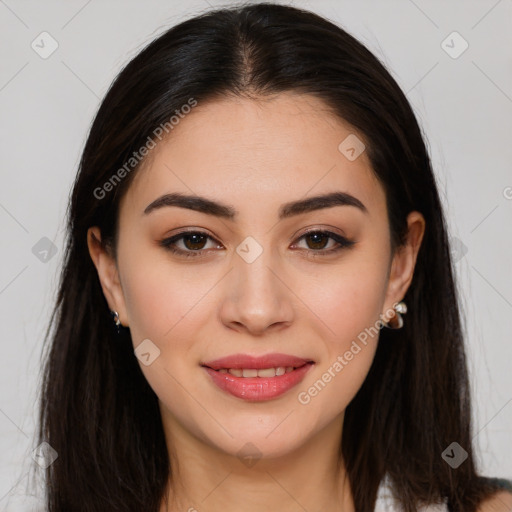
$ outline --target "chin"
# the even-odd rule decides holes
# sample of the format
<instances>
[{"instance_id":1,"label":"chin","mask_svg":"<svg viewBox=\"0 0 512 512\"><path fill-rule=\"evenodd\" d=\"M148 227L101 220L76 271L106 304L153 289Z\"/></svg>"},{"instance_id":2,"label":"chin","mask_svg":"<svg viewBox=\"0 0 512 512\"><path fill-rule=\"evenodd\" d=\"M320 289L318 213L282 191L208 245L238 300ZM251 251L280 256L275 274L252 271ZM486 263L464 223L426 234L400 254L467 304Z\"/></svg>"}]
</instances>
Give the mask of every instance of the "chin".
<instances>
[{"instance_id":1,"label":"chin","mask_svg":"<svg viewBox=\"0 0 512 512\"><path fill-rule=\"evenodd\" d=\"M213 432L204 432L203 435L211 446L242 461L247 458L264 459L275 459L292 454L302 447L309 437L306 426L294 419L294 426L300 425L300 430L291 430L290 423L286 420L280 425L287 414L283 414L279 419L273 417L266 422L260 421L261 417L256 416L249 422L231 422L223 425L233 437L228 436L223 430L217 430L212 437Z\"/></svg>"},{"instance_id":2,"label":"chin","mask_svg":"<svg viewBox=\"0 0 512 512\"><path fill-rule=\"evenodd\" d=\"M258 461L273 461L294 454L301 448L303 441L298 439L295 443L280 437L270 441L263 435L259 437L247 438L242 441L233 440L227 447L217 447L227 454L238 459L249 468Z\"/></svg>"}]
</instances>

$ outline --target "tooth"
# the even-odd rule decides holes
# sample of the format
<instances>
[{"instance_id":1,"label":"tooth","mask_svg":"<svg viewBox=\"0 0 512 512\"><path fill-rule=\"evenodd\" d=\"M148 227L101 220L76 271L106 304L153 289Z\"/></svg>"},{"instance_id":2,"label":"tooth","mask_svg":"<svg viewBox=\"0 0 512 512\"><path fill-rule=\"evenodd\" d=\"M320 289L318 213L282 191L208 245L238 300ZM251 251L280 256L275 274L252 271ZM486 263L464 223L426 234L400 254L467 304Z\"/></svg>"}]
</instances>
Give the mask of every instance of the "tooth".
<instances>
[{"instance_id":1,"label":"tooth","mask_svg":"<svg viewBox=\"0 0 512 512\"><path fill-rule=\"evenodd\" d=\"M266 369L259 369L257 372L258 377L275 377L276 373L276 369L274 368L270 368Z\"/></svg>"},{"instance_id":2,"label":"tooth","mask_svg":"<svg viewBox=\"0 0 512 512\"><path fill-rule=\"evenodd\" d=\"M237 377L246 377L251 378L255 377L270 378L277 376L281 376L294 370L294 367L275 367L277 368L255 369L219 369L218 372L221 373L228 373L233 375Z\"/></svg>"}]
</instances>

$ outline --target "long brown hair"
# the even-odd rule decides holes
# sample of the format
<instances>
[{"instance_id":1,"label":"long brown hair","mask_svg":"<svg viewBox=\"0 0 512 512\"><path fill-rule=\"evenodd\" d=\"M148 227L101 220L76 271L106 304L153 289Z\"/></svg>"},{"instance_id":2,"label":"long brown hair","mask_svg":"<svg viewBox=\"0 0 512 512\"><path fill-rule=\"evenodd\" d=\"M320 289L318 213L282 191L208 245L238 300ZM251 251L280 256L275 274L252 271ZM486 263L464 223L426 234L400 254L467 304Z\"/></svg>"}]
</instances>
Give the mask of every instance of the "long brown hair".
<instances>
[{"instance_id":1,"label":"long brown hair","mask_svg":"<svg viewBox=\"0 0 512 512\"><path fill-rule=\"evenodd\" d=\"M426 219L426 232L417 260L413 281L404 299L410 309L402 330L382 330L375 359L365 382L346 410L340 455L346 463L357 512L373 512L379 484L387 473L405 511L415 511L418 505L446 498L451 512L475 512L477 505L493 490L489 482L477 476L472 440L469 388L459 307L444 215L432 167L418 123L403 92L378 59L344 29L311 12L287 6L263 3L211 11L178 24L150 43L119 73L101 104L85 144L69 206L67 246L58 295L48 331L40 404L39 442L47 441L59 456L45 471L48 512L91 511L158 511L171 473L157 399L142 373L134 355L128 328L117 335L87 245L87 229L99 225L103 242L115 252L119 202L138 169L138 163L107 191L103 186L153 134L193 97L199 103L222 96L261 97L286 91L302 92L320 98L334 113L364 134L373 170L385 189L393 249L404 241L407 213L417 209ZM455 440L467 453L467 459L455 470L441 457L444 450Z\"/></svg>"}]
</instances>

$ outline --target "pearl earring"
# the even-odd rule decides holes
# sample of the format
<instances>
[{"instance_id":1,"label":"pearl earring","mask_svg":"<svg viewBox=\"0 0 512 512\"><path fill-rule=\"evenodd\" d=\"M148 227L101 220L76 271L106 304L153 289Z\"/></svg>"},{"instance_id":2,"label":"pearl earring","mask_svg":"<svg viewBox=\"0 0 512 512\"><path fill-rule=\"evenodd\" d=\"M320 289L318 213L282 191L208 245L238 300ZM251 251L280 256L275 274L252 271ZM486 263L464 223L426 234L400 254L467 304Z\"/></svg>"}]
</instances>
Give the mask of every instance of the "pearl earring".
<instances>
[{"instance_id":1,"label":"pearl earring","mask_svg":"<svg viewBox=\"0 0 512 512\"><path fill-rule=\"evenodd\" d=\"M404 323L402 316L402 314L407 313L407 308L406 303L402 301L393 306L395 313L396 321L397 323L393 325L383 320L382 321L384 326L393 329L399 329L403 327Z\"/></svg>"}]
</instances>

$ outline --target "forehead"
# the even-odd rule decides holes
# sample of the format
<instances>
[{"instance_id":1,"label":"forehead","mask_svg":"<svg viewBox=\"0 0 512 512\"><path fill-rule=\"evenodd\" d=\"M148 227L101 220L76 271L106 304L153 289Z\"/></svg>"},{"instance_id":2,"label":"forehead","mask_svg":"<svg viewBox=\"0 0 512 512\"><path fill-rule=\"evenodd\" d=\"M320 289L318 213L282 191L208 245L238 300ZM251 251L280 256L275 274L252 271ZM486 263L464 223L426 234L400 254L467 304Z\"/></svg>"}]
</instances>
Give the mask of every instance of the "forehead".
<instances>
[{"instance_id":1,"label":"forehead","mask_svg":"<svg viewBox=\"0 0 512 512\"><path fill-rule=\"evenodd\" d=\"M276 204L319 193L334 191L345 191L355 196L371 209L385 209L385 194L373 171L365 150L355 159L346 157L355 154L346 152L347 144L361 151L364 136L331 112L321 100L308 95L284 93L272 97L257 100L228 97L198 104L176 124L167 138L158 143L132 181L124 200L142 210L159 195L175 191L190 193L228 200L239 205L238 211L249 205L244 200L250 200L253 208L255 200L276 198Z\"/></svg>"}]
</instances>

